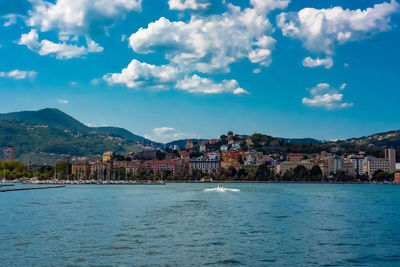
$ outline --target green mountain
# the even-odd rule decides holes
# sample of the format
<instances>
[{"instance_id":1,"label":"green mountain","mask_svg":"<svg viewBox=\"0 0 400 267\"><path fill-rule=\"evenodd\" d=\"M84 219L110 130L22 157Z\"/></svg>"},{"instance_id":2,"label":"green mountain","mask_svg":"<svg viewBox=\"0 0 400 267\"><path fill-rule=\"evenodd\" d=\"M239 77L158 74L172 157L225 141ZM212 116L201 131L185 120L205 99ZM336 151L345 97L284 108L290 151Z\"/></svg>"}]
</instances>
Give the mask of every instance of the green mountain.
<instances>
[{"instance_id":1,"label":"green mountain","mask_svg":"<svg viewBox=\"0 0 400 267\"><path fill-rule=\"evenodd\" d=\"M131 141L138 141L144 144L151 144L151 141L140 136L136 135L125 129L116 127L89 127L75 119L69 115L55 108L47 108L36 111L25 111L8 113L4 114L0 114L0 120L6 119L37 124L42 125L46 125L50 127L64 130L68 130L75 133L87 134L90 133L96 133L118 137L124 138Z\"/></svg>"},{"instance_id":2,"label":"green mountain","mask_svg":"<svg viewBox=\"0 0 400 267\"><path fill-rule=\"evenodd\" d=\"M61 155L94 157L100 155L105 151L114 151L118 153L125 153L139 151L149 147L163 147L162 145L132 133L125 129L116 127L89 127L70 116L59 110L48 108L36 111L26 111L0 114L0 147L11 145L17 148L17 158L26 163L33 159L33 163L53 162L63 156Z\"/></svg>"}]
</instances>

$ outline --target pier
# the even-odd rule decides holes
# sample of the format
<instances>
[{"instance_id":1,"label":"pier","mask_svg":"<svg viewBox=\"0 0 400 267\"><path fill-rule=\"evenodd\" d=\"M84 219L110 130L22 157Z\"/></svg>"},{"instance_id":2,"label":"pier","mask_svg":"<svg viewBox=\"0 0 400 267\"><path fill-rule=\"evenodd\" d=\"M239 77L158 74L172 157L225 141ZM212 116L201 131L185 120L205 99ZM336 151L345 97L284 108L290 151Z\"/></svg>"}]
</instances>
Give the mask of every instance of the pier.
<instances>
[{"instance_id":1,"label":"pier","mask_svg":"<svg viewBox=\"0 0 400 267\"><path fill-rule=\"evenodd\" d=\"M59 186L54 186L38 187L34 187L20 188L4 189L0 189L0 192L6 192L17 191L34 190L46 189L61 188L66 186L64 185L57 185Z\"/></svg>"}]
</instances>

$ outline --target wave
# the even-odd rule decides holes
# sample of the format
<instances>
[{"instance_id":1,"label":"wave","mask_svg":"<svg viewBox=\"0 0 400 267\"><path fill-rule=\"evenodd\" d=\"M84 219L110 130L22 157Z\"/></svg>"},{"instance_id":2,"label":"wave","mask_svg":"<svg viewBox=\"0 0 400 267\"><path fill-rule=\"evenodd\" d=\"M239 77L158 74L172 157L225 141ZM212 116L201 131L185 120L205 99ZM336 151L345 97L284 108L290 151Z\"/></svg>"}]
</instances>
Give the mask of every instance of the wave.
<instances>
[{"instance_id":1,"label":"wave","mask_svg":"<svg viewBox=\"0 0 400 267\"><path fill-rule=\"evenodd\" d=\"M240 190L241 189L227 188L222 188L216 187L218 188L209 188L202 190L205 192L209 192L213 191L222 192L228 191L235 192L239 192Z\"/></svg>"}]
</instances>

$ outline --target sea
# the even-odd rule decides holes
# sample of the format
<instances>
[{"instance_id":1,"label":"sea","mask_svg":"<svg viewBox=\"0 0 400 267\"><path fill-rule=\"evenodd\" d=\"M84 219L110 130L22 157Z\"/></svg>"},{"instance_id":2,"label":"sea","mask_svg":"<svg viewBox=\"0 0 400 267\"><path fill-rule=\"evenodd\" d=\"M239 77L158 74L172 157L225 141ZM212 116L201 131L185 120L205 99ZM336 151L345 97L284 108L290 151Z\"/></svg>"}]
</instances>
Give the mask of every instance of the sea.
<instances>
[{"instance_id":1,"label":"sea","mask_svg":"<svg viewBox=\"0 0 400 267\"><path fill-rule=\"evenodd\" d=\"M227 266L400 266L400 186L371 184L270 184L252 183L224 184L224 188L239 189L234 191L204 190L214 188L216 184L168 183L164 185L69 185L64 188L0 193L0 266Z\"/></svg>"}]
</instances>

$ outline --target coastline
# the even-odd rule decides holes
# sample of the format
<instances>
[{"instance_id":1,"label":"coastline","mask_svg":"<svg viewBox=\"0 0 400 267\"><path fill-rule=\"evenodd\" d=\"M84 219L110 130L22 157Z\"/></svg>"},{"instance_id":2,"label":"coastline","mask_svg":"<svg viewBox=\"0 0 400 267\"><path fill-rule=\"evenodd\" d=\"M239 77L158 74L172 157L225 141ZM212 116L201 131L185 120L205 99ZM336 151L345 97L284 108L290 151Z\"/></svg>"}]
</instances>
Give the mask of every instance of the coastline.
<instances>
[{"instance_id":1,"label":"coastline","mask_svg":"<svg viewBox=\"0 0 400 267\"><path fill-rule=\"evenodd\" d=\"M174 184L176 183L209 184L217 184L221 183L226 184L234 183L241 184L370 184L375 185L379 184L392 185L400 185L400 184L396 183L378 182L361 182L351 181L347 182L343 181L260 181L256 180L250 181L245 181L225 180L221 181L217 180L213 181L199 181L177 180L151 181L142 180L136 181L127 181L123 180L109 181L101 181L101 182L85 180L79 181L70 181L66 180L50 181L26 181L22 182L13 180L15 181L10 181L3 186L11 186L16 183L20 183L28 185L93 185L164 185L170 183Z\"/></svg>"}]
</instances>

